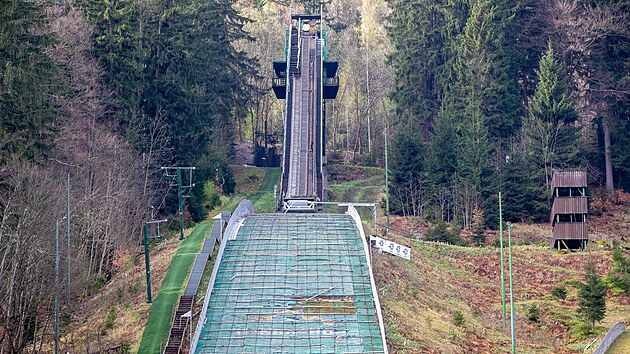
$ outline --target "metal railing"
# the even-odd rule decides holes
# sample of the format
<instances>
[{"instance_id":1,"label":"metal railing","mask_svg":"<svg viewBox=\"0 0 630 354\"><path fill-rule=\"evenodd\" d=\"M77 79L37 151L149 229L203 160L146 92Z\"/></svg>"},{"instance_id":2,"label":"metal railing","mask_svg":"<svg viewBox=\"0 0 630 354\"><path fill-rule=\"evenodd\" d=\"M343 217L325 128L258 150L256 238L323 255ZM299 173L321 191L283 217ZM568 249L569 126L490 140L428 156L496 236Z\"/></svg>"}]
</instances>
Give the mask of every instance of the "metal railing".
<instances>
[{"instance_id":1,"label":"metal railing","mask_svg":"<svg viewBox=\"0 0 630 354\"><path fill-rule=\"evenodd\" d=\"M272 86L277 86L284 87L286 84L286 78L273 78L272 81Z\"/></svg>"},{"instance_id":2,"label":"metal railing","mask_svg":"<svg viewBox=\"0 0 630 354\"><path fill-rule=\"evenodd\" d=\"M324 81L324 86L338 86L339 84L339 77L327 77Z\"/></svg>"},{"instance_id":3,"label":"metal railing","mask_svg":"<svg viewBox=\"0 0 630 354\"><path fill-rule=\"evenodd\" d=\"M606 335L602 340L602 342L592 354L604 354L610 346L617 338L620 335L625 332L626 328L624 322L619 322L610 328Z\"/></svg>"}]
</instances>

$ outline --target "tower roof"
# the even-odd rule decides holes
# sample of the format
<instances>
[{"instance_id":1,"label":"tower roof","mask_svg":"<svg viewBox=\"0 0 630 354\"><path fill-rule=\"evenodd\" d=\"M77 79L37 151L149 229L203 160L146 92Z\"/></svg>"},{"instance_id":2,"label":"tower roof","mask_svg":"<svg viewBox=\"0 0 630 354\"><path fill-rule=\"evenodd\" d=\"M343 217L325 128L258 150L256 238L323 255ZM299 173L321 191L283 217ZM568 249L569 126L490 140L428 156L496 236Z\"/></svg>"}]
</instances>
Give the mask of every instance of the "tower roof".
<instances>
[{"instance_id":1,"label":"tower roof","mask_svg":"<svg viewBox=\"0 0 630 354\"><path fill-rule=\"evenodd\" d=\"M552 189L559 188L583 187L587 187L587 175L586 171L573 170L571 171L554 171L551 183Z\"/></svg>"}]
</instances>

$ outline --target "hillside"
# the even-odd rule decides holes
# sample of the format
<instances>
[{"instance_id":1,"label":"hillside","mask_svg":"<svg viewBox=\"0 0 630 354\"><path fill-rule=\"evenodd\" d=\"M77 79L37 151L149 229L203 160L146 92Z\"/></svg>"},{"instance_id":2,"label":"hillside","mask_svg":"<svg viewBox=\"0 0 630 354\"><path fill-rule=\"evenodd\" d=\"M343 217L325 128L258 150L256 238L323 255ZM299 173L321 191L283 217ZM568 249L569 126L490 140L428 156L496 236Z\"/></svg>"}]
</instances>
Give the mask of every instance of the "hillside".
<instances>
[{"instance_id":1,"label":"hillside","mask_svg":"<svg viewBox=\"0 0 630 354\"><path fill-rule=\"evenodd\" d=\"M385 254L375 253L374 267L386 321L389 344L394 352L495 352L499 350L510 351L509 320L506 328L502 330L501 317L501 303L499 253L497 248L462 247L407 239L388 236L412 248L412 261L407 261ZM581 338L578 333L579 320L575 314L577 307L575 281L581 280L581 268L591 258L597 263L600 274L604 275L609 270L611 251L597 250L586 253L559 254L545 246L526 245L514 247L513 255L515 315L518 348L523 352L573 353L582 351L595 337ZM598 331L600 333L617 322L630 320L630 298L608 296L607 301L607 314ZM537 304L541 311L539 322L532 322L525 317L528 306ZM554 299L550 294L556 286L565 286L568 291L566 300ZM453 325L453 318L458 311L463 314L464 322L461 326Z\"/></svg>"},{"instance_id":2,"label":"hillside","mask_svg":"<svg viewBox=\"0 0 630 354\"><path fill-rule=\"evenodd\" d=\"M412 248L412 260L408 261L383 253L374 252L373 263L377 285L385 319L388 343L393 353L446 353L510 351L509 317L505 330L501 322L500 257L498 247L462 247L405 237L396 232L389 232L385 237ZM582 267L591 259L595 261L600 275L605 275L611 267L610 239L627 239L630 222L630 205L622 198L617 205L607 203L601 216L591 218L591 227L596 231L591 236L593 242L589 252L559 253L549 248L551 228L548 224L515 224L512 233L514 245L513 258L513 274L517 344L520 352L535 353L569 353L580 352L597 337L602 337L609 326L621 321L630 321L630 296L607 296L607 316L596 328L597 335L584 337L579 332L580 321L576 314L577 304L576 281L581 281ZM340 201L377 202L382 196L383 176L372 169L353 166L336 165L331 170L331 191L342 191ZM393 227L406 233L420 235L425 233L428 225L419 219L392 216L390 220ZM541 313L539 323L526 319L527 308L536 303ZM566 287L568 293L566 299L560 300L550 295L554 287ZM456 312L463 314L464 323L458 326L452 323ZM493 244L498 233L489 231L487 244ZM367 232L382 234L383 230L375 230L366 219Z\"/></svg>"},{"instance_id":3,"label":"hillside","mask_svg":"<svg viewBox=\"0 0 630 354\"><path fill-rule=\"evenodd\" d=\"M493 352L509 350L509 327L502 330L499 273L499 250L495 247L466 247L430 242L405 237L390 231L385 237L412 247L412 260L408 261L386 254L373 253L373 263L377 285L385 319L388 343L392 353L436 353ZM596 244L590 252L560 254L548 248L545 241L551 231L547 224L517 224L514 228L514 283L517 338L519 351L531 353L578 353L598 336L582 337L579 333L579 321L575 314L577 306L575 281L579 280L583 264L592 258L597 262L600 274L604 275L610 267L611 253L607 246ZM146 304L144 269L141 255L121 254L116 262L116 275L93 296L84 301L79 312L65 322L62 342L72 341L72 350L94 350L122 345L136 352L148 318L150 305ZM337 201L377 202L381 198L382 169L335 165L331 167L330 186ZM209 214L223 208L230 209L243 197L255 198L260 207L266 208L273 196L273 182L279 171L247 167L236 167L237 194L229 198L221 197L222 205ZM165 274L178 249L176 239L159 243L152 252L152 276L154 297L158 294ZM607 316L596 328L599 338L613 323L630 320L630 297L608 295L607 300ZM595 237L607 238L616 230L626 230L630 216L626 209L615 207L620 215L606 213L592 221L599 229ZM391 217L394 228L420 234L426 232L426 224L411 218ZM525 315L530 304L537 304L541 311L539 323L529 321ZM549 294L557 285L566 287L568 294L564 301L555 298ZM382 233L374 230L370 219L364 217L367 233ZM463 325L454 325L453 319L458 310L463 316ZM612 232L607 229L607 225L616 225ZM489 233L489 244L495 234Z\"/></svg>"},{"instance_id":4,"label":"hillside","mask_svg":"<svg viewBox=\"0 0 630 354\"><path fill-rule=\"evenodd\" d=\"M106 284L96 284L92 289L94 293L86 296L71 318L63 319L61 325L61 348L66 348L71 352L96 352L110 348L119 348L133 353L138 352L143 333L147 326L152 305L146 302L146 281L143 255L139 246L136 253L121 253L116 256L114 275ZM182 243L177 239L176 235L153 244L151 251L151 275L154 304L158 303L160 313L156 318L159 324L152 323L154 329L158 329L161 333L154 333L147 341L164 344L171 321L171 315L162 316L162 313L169 313L178 300L178 294L186 283L190 268L195 255L209 229L208 223L204 222L184 231L187 237ZM280 169L265 169L246 166L232 166L235 173L236 192L229 196L218 196L221 203L208 213L209 218L224 210L232 211L243 198L251 198L258 210L269 211L273 209L273 186L279 177ZM177 265L168 279L168 292L161 295L167 299L158 299L163 288L163 282L172 265ZM50 341L43 347L52 350ZM206 269L211 271L212 263ZM203 283L200 288L205 289Z\"/></svg>"}]
</instances>

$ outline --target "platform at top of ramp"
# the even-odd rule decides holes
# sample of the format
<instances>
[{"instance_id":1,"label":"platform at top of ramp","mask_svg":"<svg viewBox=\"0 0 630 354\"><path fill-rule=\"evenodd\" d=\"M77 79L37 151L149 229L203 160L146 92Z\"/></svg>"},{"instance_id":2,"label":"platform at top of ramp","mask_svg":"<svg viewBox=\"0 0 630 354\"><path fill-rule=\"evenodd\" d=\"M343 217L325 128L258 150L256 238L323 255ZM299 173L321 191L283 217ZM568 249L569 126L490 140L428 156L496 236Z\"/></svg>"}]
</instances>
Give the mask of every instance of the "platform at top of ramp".
<instances>
[{"instance_id":1,"label":"platform at top of ramp","mask_svg":"<svg viewBox=\"0 0 630 354\"><path fill-rule=\"evenodd\" d=\"M382 327L374 297L374 287L367 261L366 248L353 218L346 215L312 214L253 214L244 218L235 240L226 241L205 314L206 320L196 344L196 353L382 353L387 351L383 342Z\"/></svg>"}]
</instances>

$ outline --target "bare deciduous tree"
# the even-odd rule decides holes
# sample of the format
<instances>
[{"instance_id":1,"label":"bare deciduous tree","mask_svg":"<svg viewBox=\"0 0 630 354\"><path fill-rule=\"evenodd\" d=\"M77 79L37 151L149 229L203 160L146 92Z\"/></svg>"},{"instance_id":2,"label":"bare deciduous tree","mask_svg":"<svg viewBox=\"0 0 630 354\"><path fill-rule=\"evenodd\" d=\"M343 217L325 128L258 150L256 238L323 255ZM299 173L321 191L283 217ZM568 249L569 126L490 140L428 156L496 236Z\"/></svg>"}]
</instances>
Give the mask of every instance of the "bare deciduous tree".
<instances>
[{"instance_id":1,"label":"bare deciduous tree","mask_svg":"<svg viewBox=\"0 0 630 354\"><path fill-rule=\"evenodd\" d=\"M554 0L551 5L548 14L553 34L557 41L568 72L579 118L579 124L587 129L581 129L581 146L583 150L593 149L596 145L596 131L592 127L595 120L601 118L601 124L604 135L604 146L606 186L609 191L613 192L613 169L610 151L610 136L609 123L611 113L608 109L607 101L612 96L621 97L626 100L630 98L630 87L616 87L614 83L598 74L593 61L595 53L602 50L604 41L608 36L630 36L630 30L627 25L629 18L628 14L604 5L596 6L583 4L575 0Z\"/></svg>"}]
</instances>

